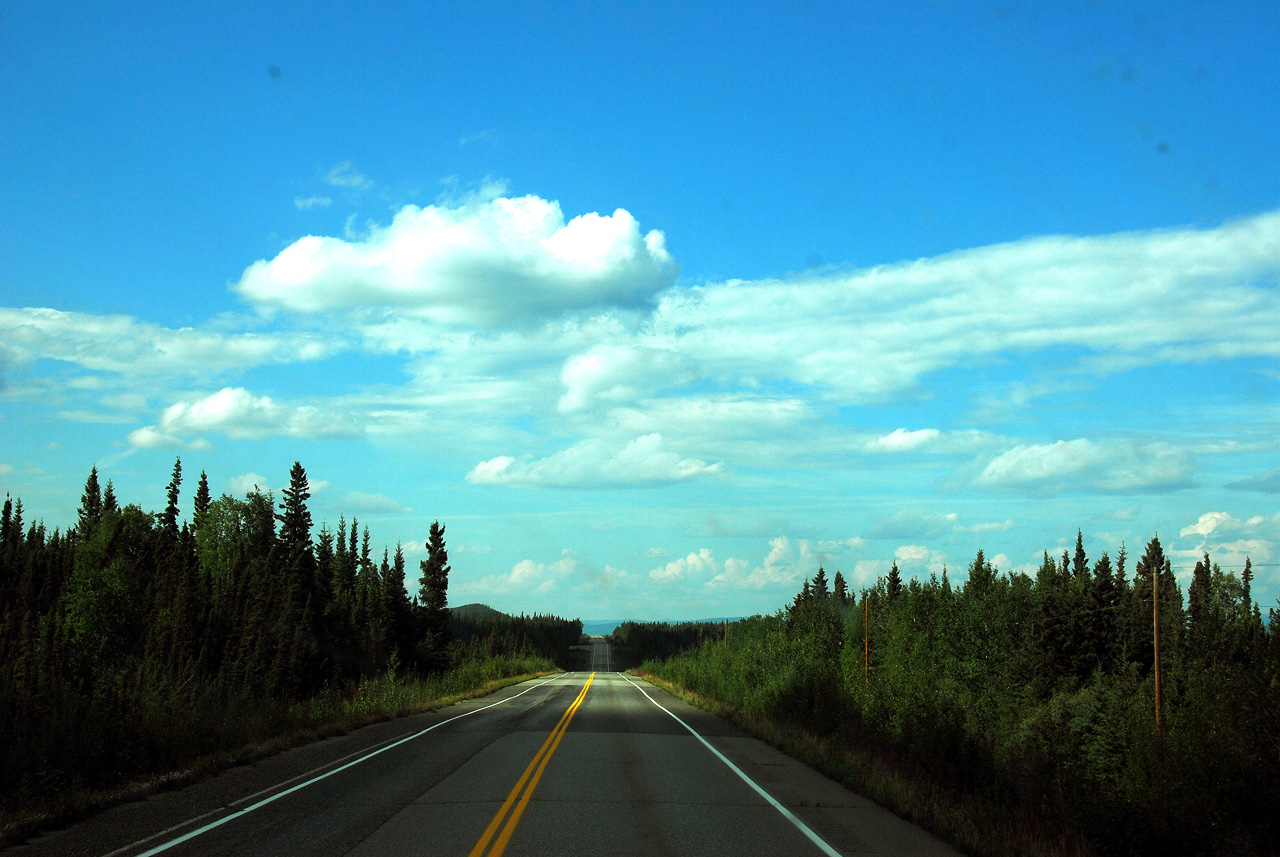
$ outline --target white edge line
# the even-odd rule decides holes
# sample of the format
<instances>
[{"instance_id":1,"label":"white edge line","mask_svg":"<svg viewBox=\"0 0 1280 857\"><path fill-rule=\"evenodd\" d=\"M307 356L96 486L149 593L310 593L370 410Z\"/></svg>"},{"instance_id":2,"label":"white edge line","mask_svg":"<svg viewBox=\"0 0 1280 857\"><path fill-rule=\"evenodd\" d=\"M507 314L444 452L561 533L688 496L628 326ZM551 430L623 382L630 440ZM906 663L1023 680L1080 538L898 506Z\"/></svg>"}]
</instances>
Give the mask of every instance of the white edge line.
<instances>
[{"instance_id":1,"label":"white edge line","mask_svg":"<svg viewBox=\"0 0 1280 857\"><path fill-rule=\"evenodd\" d=\"M618 673L641 692L651 702L678 722L723 762L740 778L779 812L829 857L842 857L841 853L834 849L806 824L754 781L722 753L678 716L652 698L641 686L622 673Z\"/></svg>"},{"instance_id":2,"label":"white edge line","mask_svg":"<svg viewBox=\"0 0 1280 857\"><path fill-rule=\"evenodd\" d=\"M271 796L249 806L143 852L137 857L151 857L233 820L256 810L281 798L365 761L388 750L415 739L437 728L465 717L511 701L548 683L564 677L566 673L561 673L508 698L464 713L432 725L416 733L391 743L350 762ZM206 813L193 819L110 853L115 855L144 843L156 837L211 814Z\"/></svg>"}]
</instances>

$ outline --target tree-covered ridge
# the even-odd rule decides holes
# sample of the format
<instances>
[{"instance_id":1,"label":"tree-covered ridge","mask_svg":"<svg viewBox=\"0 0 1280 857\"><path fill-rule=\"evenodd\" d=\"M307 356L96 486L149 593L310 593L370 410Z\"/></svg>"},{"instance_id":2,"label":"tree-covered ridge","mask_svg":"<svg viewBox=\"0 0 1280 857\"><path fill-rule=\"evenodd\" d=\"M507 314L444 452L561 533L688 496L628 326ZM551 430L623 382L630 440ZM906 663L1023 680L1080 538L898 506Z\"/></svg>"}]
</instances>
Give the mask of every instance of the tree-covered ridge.
<instances>
[{"instance_id":1,"label":"tree-covered ridge","mask_svg":"<svg viewBox=\"0 0 1280 857\"><path fill-rule=\"evenodd\" d=\"M279 500L256 488L243 497L211 496L206 475L201 472L189 522L180 520L181 461L174 464L163 512L148 512L133 504L121 506L110 481L102 487L95 467L88 476L75 525L64 532L30 521L20 499L6 498L0 518L0 778L4 810L71 788L99 787L132 774L173 768L203 748L221 748L238 721L379 675L426 675L460 663L477 649L452 640L447 606L448 560L443 524L432 523L411 596L402 545L374 554L368 529L354 519L314 530L306 471L296 462ZM481 647L484 655L532 655L536 643L527 635Z\"/></svg>"},{"instance_id":2,"label":"tree-covered ridge","mask_svg":"<svg viewBox=\"0 0 1280 857\"><path fill-rule=\"evenodd\" d=\"M846 593L838 572L832 587L822 569L783 612L729 624L726 635L647 667L663 677L761 718L800 728L861 761L832 769L882 771L858 781L877 796L922 819L932 814L943 830L979 854L1068 853L1035 844L1035 831L1073 831L1084 850L1105 853L1275 853L1280 790L1280 611L1271 609L1266 625L1251 595L1252 567L1236 578L1203 556L1184 595L1157 537L1150 541L1129 576L1126 553L1089 560L1078 535L1074 552L1045 560L1035 575L1000 573L979 551L964 587L953 587L947 577L905 581L892 572L861 593ZM1161 730L1156 725L1154 594L1159 591ZM939 788L967 809L947 814L932 797L915 802L900 795ZM900 772L911 788L886 787L883 771Z\"/></svg>"},{"instance_id":3,"label":"tree-covered ridge","mask_svg":"<svg viewBox=\"0 0 1280 857\"><path fill-rule=\"evenodd\" d=\"M535 651L567 670L573 666L570 649L581 640L583 625L580 619L569 620L553 615L540 614L512 616L493 611L488 615L469 615L455 611L450 614L449 629L454 639L484 652Z\"/></svg>"}]
</instances>

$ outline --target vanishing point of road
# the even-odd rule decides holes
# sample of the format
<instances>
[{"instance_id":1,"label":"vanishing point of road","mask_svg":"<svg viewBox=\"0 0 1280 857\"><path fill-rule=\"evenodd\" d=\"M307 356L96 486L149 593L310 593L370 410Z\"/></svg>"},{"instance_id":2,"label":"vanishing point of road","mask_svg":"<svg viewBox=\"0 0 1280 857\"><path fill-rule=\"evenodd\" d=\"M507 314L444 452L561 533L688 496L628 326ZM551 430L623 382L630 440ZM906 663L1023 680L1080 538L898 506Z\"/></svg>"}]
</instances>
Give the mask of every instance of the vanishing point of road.
<instances>
[{"instance_id":1,"label":"vanishing point of road","mask_svg":"<svg viewBox=\"0 0 1280 857\"><path fill-rule=\"evenodd\" d=\"M957 853L932 836L712 715L692 707L644 681L614 671L609 646L601 636L592 638L591 670L531 681L430 713L390 721L294 749L253 765L236 768L192 786L129 803L11 849L13 855L92 855L98 857L149 855L457 855L463 857L538 855L952 855Z\"/></svg>"}]
</instances>

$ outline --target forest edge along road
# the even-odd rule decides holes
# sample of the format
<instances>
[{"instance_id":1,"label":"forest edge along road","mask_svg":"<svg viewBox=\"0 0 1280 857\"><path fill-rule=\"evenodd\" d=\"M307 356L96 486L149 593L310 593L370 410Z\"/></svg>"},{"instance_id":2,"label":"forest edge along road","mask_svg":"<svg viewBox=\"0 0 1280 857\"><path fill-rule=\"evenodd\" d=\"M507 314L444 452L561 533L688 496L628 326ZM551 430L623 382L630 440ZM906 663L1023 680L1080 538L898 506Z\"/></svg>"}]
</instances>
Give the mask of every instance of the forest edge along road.
<instances>
[{"instance_id":1,"label":"forest edge along road","mask_svg":"<svg viewBox=\"0 0 1280 857\"><path fill-rule=\"evenodd\" d=\"M114 808L78 824L13 848L13 854L132 857L143 854L321 854L384 855L596 853L641 854L956 854L937 839L731 725L647 683L607 670L613 656L604 637L592 637L591 672L568 673L511 687L492 696L385 723L295 749L183 789Z\"/></svg>"}]
</instances>

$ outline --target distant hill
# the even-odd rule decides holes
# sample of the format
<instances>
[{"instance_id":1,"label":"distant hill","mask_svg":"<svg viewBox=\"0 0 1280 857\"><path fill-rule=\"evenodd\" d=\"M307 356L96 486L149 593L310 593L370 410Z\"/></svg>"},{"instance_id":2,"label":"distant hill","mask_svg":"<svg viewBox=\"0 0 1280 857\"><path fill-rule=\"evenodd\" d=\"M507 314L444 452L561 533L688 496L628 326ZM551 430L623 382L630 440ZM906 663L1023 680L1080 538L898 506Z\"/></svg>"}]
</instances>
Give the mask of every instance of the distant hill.
<instances>
[{"instance_id":1,"label":"distant hill","mask_svg":"<svg viewBox=\"0 0 1280 857\"><path fill-rule=\"evenodd\" d=\"M460 618L485 620L483 619L511 618L508 615L481 603L471 603L456 607L450 608L453 616Z\"/></svg>"}]
</instances>

